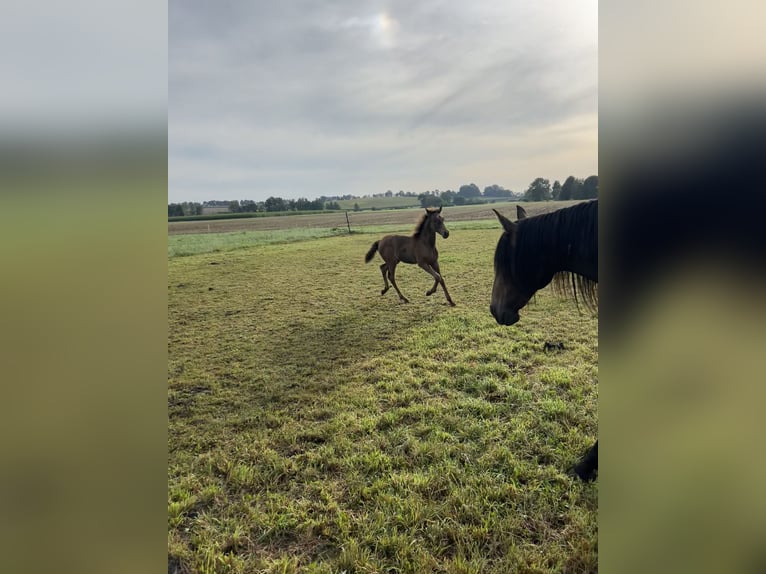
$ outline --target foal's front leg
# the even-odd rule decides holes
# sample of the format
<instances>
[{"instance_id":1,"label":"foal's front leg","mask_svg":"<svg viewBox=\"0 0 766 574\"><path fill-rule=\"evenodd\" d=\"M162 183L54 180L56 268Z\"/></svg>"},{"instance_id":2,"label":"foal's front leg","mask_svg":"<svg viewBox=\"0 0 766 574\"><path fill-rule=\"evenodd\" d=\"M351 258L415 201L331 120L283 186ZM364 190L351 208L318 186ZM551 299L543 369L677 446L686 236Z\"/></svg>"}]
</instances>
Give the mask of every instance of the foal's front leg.
<instances>
[{"instance_id":1,"label":"foal's front leg","mask_svg":"<svg viewBox=\"0 0 766 574\"><path fill-rule=\"evenodd\" d=\"M429 296L436 292L438 285L439 287L439 281L435 279L435 282L432 288L427 291L425 295ZM432 267L441 277L440 269L437 260L432 266Z\"/></svg>"},{"instance_id":2,"label":"foal's front leg","mask_svg":"<svg viewBox=\"0 0 766 574\"><path fill-rule=\"evenodd\" d=\"M448 302L451 306L455 306L455 304L452 300L447 290L444 280L439 273L432 268L428 263L422 262L418 262L418 265L432 276L437 283L441 285L444 291L446 298Z\"/></svg>"}]
</instances>

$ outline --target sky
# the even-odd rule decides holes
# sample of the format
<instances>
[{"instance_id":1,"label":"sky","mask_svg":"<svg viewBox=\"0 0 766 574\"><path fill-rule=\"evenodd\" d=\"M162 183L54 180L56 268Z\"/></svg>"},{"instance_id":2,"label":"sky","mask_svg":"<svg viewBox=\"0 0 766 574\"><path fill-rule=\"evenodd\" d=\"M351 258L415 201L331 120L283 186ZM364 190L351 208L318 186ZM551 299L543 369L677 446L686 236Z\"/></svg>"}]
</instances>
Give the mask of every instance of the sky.
<instances>
[{"instance_id":1,"label":"sky","mask_svg":"<svg viewBox=\"0 0 766 574\"><path fill-rule=\"evenodd\" d=\"M509 0L475 2L332 0L292 0L288 2L171 0L169 4L168 87L168 152L169 202L308 197L454 189L471 182L483 188L494 183L522 193L536 177L562 181L571 174L582 178L598 173L598 5L596 0L536 2Z\"/></svg>"}]
</instances>

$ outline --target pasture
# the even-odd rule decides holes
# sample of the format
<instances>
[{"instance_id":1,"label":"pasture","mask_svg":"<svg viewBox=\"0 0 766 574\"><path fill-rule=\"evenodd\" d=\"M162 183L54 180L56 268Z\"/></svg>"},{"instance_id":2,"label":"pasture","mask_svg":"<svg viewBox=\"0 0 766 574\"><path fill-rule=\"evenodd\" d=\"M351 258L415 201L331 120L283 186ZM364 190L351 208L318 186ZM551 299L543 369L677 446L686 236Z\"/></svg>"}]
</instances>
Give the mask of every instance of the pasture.
<instances>
[{"instance_id":1,"label":"pasture","mask_svg":"<svg viewBox=\"0 0 766 574\"><path fill-rule=\"evenodd\" d=\"M488 310L493 277L492 258L500 230L498 221L480 217L455 225L449 207L443 212L451 237L437 240L442 271L456 307L448 307L441 293L425 297L434 280L414 265L399 265L396 283L412 303L401 304L393 290L381 297L380 257L365 266L364 253L390 227L410 233L420 210L406 211L408 221L371 220L350 234L313 237L310 231L239 230L234 233L272 233L272 240L233 245L230 251L215 244L218 233L202 234L196 254L168 258L169 365L168 572L402 572L423 573L594 572L597 568L597 483L583 484L565 473L597 437L598 320L543 289L523 312L521 322L509 328L497 325ZM529 215L566 204L526 204Z\"/></svg>"},{"instance_id":2,"label":"pasture","mask_svg":"<svg viewBox=\"0 0 766 574\"><path fill-rule=\"evenodd\" d=\"M419 207L420 203L418 197L394 197L373 197L344 200L338 200L341 209L353 210L355 203L362 209L386 209L408 207Z\"/></svg>"}]
</instances>

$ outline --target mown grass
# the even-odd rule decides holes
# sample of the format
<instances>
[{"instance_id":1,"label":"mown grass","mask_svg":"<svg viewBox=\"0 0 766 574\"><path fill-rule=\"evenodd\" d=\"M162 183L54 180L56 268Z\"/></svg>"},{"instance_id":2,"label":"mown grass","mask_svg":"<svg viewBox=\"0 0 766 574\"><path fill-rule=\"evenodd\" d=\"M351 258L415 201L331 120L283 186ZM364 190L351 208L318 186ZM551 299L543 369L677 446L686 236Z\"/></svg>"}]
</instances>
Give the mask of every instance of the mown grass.
<instances>
[{"instance_id":1,"label":"mown grass","mask_svg":"<svg viewBox=\"0 0 766 574\"><path fill-rule=\"evenodd\" d=\"M294 228L274 230L240 231L225 233L215 233L174 235L168 236L168 258L216 252L226 252L239 249L278 243L286 243L316 239L335 235L348 234L347 228Z\"/></svg>"},{"instance_id":2,"label":"mown grass","mask_svg":"<svg viewBox=\"0 0 766 574\"><path fill-rule=\"evenodd\" d=\"M375 236L357 234L175 258L169 261L169 438L168 565L186 572L595 572L597 567L597 485L576 482L565 472L596 436L597 321L544 290L522 313L522 322L510 328L498 326L487 311L492 282L492 257L499 229L464 229L439 242L441 268L457 308L448 307L441 292L426 298L432 279L414 266L400 265L396 281L413 303L401 305L392 290L382 298L379 260L365 266L362 258ZM543 352L545 341L563 341L564 351Z\"/></svg>"}]
</instances>

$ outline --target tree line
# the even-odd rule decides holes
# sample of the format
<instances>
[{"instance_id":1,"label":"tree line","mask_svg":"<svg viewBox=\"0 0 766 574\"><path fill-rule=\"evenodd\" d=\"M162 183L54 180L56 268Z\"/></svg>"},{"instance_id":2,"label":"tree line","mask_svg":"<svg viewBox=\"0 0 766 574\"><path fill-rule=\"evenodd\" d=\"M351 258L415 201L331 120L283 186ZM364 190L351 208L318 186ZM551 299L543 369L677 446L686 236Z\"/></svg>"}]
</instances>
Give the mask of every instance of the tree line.
<instances>
[{"instance_id":1,"label":"tree line","mask_svg":"<svg viewBox=\"0 0 766 574\"><path fill-rule=\"evenodd\" d=\"M402 191L395 193L390 190L384 193L373 194L373 197L417 197L422 207L454 206L485 203L490 200L499 199L514 199L522 201L556 201L594 199L598 197L598 175L591 175L583 180L570 175L562 185L557 179L551 186L549 179L536 178L523 193L517 193L496 184L485 187L483 191L474 183L461 185L458 191L448 190L444 191L434 190L419 194ZM171 203L168 204L168 217L180 216L201 215L204 207L225 209L230 213L308 211L341 210L338 200L360 199L352 194L342 196L324 196L311 200L305 198L291 199L284 199L280 197L270 197L264 201L243 200ZM355 210L360 210L357 203Z\"/></svg>"},{"instance_id":2,"label":"tree line","mask_svg":"<svg viewBox=\"0 0 766 574\"><path fill-rule=\"evenodd\" d=\"M555 200L559 201L574 200L596 199L598 196L598 176L592 175L583 180L570 175L565 181L563 185L556 179L551 187L549 180L542 178L535 179L530 185L524 195L524 199L528 201L538 201Z\"/></svg>"},{"instance_id":3,"label":"tree line","mask_svg":"<svg viewBox=\"0 0 766 574\"><path fill-rule=\"evenodd\" d=\"M196 215L202 215L204 207L227 208L228 213L278 212L291 211L307 211L340 210L340 204L336 201L326 201L326 197L310 200L305 198L291 199L284 199L280 197L270 197L264 201L257 202L252 200L214 201L201 203L195 202L168 203L168 217Z\"/></svg>"},{"instance_id":4,"label":"tree line","mask_svg":"<svg viewBox=\"0 0 766 574\"><path fill-rule=\"evenodd\" d=\"M424 192L418 196L422 207L432 207L475 204L487 203L488 200L505 198L526 201L543 201L552 200L559 201L589 199L594 199L598 197L598 176L593 175L583 180L570 176L566 179L563 185L557 180L551 185L549 180L544 178L537 178L531 183L523 194L514 192L496 184L485 187L483 193L476 184L472 183L462 185L457 192L450 190L441 192L437 190Z\"/></svg>"}]
</instances>

